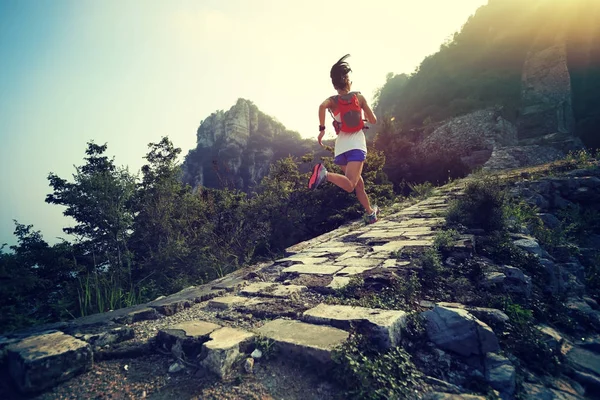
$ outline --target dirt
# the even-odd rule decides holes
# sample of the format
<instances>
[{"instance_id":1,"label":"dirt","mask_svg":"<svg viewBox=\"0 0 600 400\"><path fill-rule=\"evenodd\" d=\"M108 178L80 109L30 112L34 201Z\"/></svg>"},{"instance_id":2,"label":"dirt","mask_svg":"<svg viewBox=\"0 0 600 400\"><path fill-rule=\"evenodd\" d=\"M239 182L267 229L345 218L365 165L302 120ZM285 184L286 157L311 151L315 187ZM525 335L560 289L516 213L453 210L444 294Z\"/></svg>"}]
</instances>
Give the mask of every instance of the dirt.
<instances>
[{"instance_id":1,"label":"dirt","mask_svg":"<svg viewBox=\"0 0 600 400\"><path fill-rule=\"evenodd\" d=\"M252 374L244 373L241 364L232 377L221 380L214 376L207 376L200 370L189 368L174 374L168 373L168 368L175 361L163 355L149 355L133 359L108 360L95 363L91 371L77 376L39 395L25 396L19 394L14 387L5 386L5 378L0 386L0 398L6 400L19 399L42 400L73 399L123 399L184 400L188 399L207 400L237 399L260 400L283 399L288 400L333 400L340 391L333 383L329 382L326 374L317 368L308 369L304 366L288 360L257 360Z\"/></svg>"}]
</instances>

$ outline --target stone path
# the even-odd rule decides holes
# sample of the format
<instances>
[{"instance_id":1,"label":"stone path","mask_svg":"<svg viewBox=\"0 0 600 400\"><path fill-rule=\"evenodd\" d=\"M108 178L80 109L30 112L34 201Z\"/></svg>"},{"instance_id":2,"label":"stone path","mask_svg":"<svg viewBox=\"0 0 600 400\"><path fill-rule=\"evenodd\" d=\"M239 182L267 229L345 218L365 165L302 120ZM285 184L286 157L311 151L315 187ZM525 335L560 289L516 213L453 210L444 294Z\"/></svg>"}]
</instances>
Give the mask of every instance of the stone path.
<instances>
[{"instance_id":1,"label":"stone path","mask_svg":"<svg viewBox=\"0 0 600 400\"><path fill-rule=\"evenodd\" d=\"M440 215L447 207L449 200L459 189L443 192L383 217L375 224L366 226L357 222L289 248L285 258L237 271L221 279L199 287L191 287L173 295L161 298L146 304L82 318L70 322L41 327L23 337L16 336L0 338L0 356L5 357L13 380L22 392L32 392L52 386L76 374L90 369L93 358L106 357L112 347L135 340L138 346L149 346L152 351L169 354L180 361L170 367L174 371L189 365L200 366L222 377L229 373L235 362L251 353L259 342L274 345L284 354L322 364L328 364L333 349L348 339L351 325L359 323L366 327L375 341L385 348L396 345L400 338L406 315L403 311L388 311L322 303L323 296L347 285L353 277L375 269L392 271L408 267L411 262L398 260L393 256L400 250L421 249L432 244L436 232L445 220ZM177 314L183 314L200 306L204 317L159 328L154 337L132 339L141 323L156 324ZM235 319L229 313L252 322L234 324Z\"/></svg>"}]
</instances>

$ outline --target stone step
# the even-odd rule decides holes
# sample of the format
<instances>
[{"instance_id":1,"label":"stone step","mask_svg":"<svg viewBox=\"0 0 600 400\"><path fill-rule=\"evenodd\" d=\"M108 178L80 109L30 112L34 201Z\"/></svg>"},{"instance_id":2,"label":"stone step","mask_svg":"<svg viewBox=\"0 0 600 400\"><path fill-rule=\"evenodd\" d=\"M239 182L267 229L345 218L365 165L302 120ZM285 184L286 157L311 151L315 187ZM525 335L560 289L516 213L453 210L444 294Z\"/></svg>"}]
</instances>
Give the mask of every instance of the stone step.
<instances>
[{"instance_id":1,"label":"stone step","mask_svg":"<svg viewBox=\"0 0 600 400\"><path fill-rule=\"evenodd\" d=\"M406 326L406 319L407 313L400 310L385 310L351 306L343 305L337 305L319 304L319 305L303 313L302 320L316 324L327 324L345 330L349 330L353 324L358 324L367 329L369 334L381 347L386 349L392 347L397 346L400 342L402 328Z\"/></svg>"},{"instance_id":2,"label":"stone step","mask_svg":"<svg viewBox=\"0 0 600 400\"><path fill-rule=\"evenodd\" d=\"M297 264L283 269L281 273L298 273L305 274L328 275L332 275L340 270L345 267L342 265L306 264Z\"/></svg>"},{"instance_id":3,"label":"stone step","mask_svg":"<svg viewBox=\"0 0 600 400\"><path fill-rule=\"evenodd\" d=\"M304 286L296 285L283 285L278 283L268 282L256 282L248 285L243 288L239 293L248 296L261 296L270 297L287 298L296 293L300 293L308 289Z\"/></svg>"},{"instance_id":4,"label":"stone step","mask_svg":"<svg viewBox=\"0 0 600 400\"><path fill-rule=\"evenodd\" d=\"M220 325L203 321L189 321L177 324L164 329L159 330L156 337L156 344L164 351L170 352L175 356L181 358L194 359L200 353L202 344L209 340L209 335L221 327Z\"/></svg>"},{"instance_id":5,"label":"stone step","mask_svg":"<svg viewBox=\"0 0 600 400\"><path fill-rule=\"evenodd\" d=\"M267 323L257 330L259 334L274 341L278 349L283 353L324 364L331 362L331 354L334 349L344 343L349 338L349 333L343 330L331 327L320 325L315 325L303 322L293 320L277 319Z\"/></svg>"},{"instance_id":6,"label":"stone step","mask_svg":"<svg viewBox=\"0 0 600 400\"><path fill-rule=\"evenodd\" d=\"M160 330L157 335L157 345L163 349L171 352L174 356L183 360L189 364L195 364L204 368L222 378L230 372L233 365L248 349L254 338L254 334L240 329L226 327L203 321L188 321Z\"/></svg>"},{"instance_id":7,"label":"stone step","mask_svg":"<svg viewBox=\"0 0 600 400\"><path fill-rule=\"evenodd\" d=\"M6 347L9 372L17 387L22 393L34 393L54 386L59 383L67 380L80 373L88 371L93 367L93 353L90 344L60 332L54 332L28 337Z\"/></svg>"},{"instance_id":8,"label":"stone step","mask_svg":"<svg viewBox=\"0 0 600 400\"><path fill-rule=\"evenodd\" d=\"M235 308L235 306L250 305L259 304L263 301L255 298L244 297L240 296L224 296L215 298L209 301L208 306L212 308L215 308L224 310L232 308Z\"/></svg>"},{"instance_id":9,"label":"stone step","mask_svg":"<svg viewBox=\"0 0 600 400\"><path fill-rule=\"evenodd\" d=\"M212 332L209 337L209 340L202 345L202 351L199 357L201 365L211 372L222 378L229 374L235 362L246 353L254 339L254 334L243 330L228 327L224 327Z\"/></svg>"}]
</instances>

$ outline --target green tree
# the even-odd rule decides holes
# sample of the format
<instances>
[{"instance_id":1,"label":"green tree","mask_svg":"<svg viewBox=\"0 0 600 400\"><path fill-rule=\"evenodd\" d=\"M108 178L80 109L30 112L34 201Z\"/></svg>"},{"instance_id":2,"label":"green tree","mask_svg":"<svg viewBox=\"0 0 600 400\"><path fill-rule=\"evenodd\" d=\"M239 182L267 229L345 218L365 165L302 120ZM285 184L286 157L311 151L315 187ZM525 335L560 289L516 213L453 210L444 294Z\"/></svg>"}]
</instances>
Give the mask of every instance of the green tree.
<instances>
[{"instance_id":1,"label":"green tree","mask_svg":"<svg viewBox=\"0 0 600 400\"><path fill-rule=\"evenodd\" d=\"M85 298L82 304L86 304L87 311L103 311L133 302L132 296L134 292L131 267L132 255L127 246L127 242L130 235L133 221L133 206L132 202L136 186L135 177L128 172L126 168L119 168L114 165L114 160L103 155L108 145L97 145L90 141L86 150L86 164L76 168L76 172L73 176L73 182L69 182L52 173L47 177L54 192L46 196L46 203L61 205L66 207L63 214L75 218L76 226L63 228L66 233L75 235L77 239L77 246L81 251L82 265L86 266L86 270L76 272L81 284L80 299ZM91 292L97 294L92 297ZM95 301L90 300L95 296Z\"/></svg>"}]
</instances>

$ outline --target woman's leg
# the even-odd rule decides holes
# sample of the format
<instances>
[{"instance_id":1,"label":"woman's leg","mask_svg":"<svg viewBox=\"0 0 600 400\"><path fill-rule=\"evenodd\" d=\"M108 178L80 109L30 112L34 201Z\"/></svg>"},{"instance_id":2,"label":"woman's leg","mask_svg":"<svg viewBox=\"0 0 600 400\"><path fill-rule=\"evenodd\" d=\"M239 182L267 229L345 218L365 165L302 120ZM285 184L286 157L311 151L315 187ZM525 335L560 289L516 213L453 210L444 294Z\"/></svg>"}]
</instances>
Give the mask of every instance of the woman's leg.
<instances>
[{"instance_id":1,"label":"woman's leg","mask_svg":"<svg viewBox=\"0 0 600 400\"><path fill-rule=\"evenodd\" d=\"M327 178L328 181L333 183L345 190L349 192L356 191L357 198L368 214L374 212L370 206L370 203L364 187L364 181L361 175L364 162L352 161L345 166L340 166L345 175L343 175L332 173L328 173Z\"/></svg>"}]
</instances>

